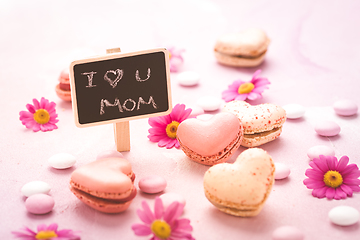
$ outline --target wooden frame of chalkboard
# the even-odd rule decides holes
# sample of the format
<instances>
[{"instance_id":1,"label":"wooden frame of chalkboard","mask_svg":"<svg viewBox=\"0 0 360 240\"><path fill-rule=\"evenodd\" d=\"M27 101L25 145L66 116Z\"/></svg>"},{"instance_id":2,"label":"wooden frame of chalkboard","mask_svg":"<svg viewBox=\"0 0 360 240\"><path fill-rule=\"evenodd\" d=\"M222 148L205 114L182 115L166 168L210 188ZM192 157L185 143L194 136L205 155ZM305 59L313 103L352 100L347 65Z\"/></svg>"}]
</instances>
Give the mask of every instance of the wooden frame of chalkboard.
<instances>
[{"instance_id":1,"label":"wooden frame of chalkboard","mask_svg":"<svg viewBox=\"0 0 360 240\"><path fill-rule=\"evenodd\" d=\"M135 119L159 116L168 114L172 111L169 60L169 52L164 48L128 53L114 53L72 62L70 66L70 79L72 102L76 126L81 127L85 127L103 124L123 122Z\"/></svg>"}]
</instances>

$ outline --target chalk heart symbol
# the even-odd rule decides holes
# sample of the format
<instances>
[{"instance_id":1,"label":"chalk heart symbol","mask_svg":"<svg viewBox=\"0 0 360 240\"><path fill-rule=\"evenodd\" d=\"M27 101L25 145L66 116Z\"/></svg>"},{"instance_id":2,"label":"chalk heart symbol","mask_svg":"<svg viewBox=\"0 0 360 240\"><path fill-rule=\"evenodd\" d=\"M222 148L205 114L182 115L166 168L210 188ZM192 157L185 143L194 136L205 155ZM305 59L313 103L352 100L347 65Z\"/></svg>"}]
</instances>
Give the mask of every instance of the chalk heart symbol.
<instances>
[{"instance_id":1,"label":"chalk heart symbol","mask_svg":"<svg viewBox=\"0 0 360 240\"><path fill-rule=\"evenodd\" d=\"M274 177L275 167L272 158L263 150L259 148L249 148L240 154L233 164L223 163L215 165L208 169L204 177L204 187L206 197L216 206L222 211L231 214L239 216L253 216L259 213L271 191L272 186L274 182ZM232 209L238 209L235 211Z\"/></svg>"},{"instance_id":2,"label":"chalk heart symbol","mask_svg":"<svg viewBox=\"0 0 360 240\"><path fill-rule=\"evenodd\" d=\"M117 86L118 82L122 79L123 75L123 70L119 69L114 70L116 71L112 70L108 70L105 74L104 76L104 80L106 80L114 89ZM116 77L113 81L108 75L109 73L113 74Z\"/></svg>"}]
</instances>

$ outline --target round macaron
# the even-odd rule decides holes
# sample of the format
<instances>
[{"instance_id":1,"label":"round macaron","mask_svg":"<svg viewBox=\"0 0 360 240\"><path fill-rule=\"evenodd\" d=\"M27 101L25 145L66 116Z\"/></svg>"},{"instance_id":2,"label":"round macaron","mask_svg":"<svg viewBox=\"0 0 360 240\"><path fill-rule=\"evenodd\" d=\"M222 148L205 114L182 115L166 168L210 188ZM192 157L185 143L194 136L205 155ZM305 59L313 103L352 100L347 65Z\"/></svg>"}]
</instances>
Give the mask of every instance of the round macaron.
<instances>
[{"instance_id":1,"label":"round macaron","mask_svg":"<svg viewBox=\"0 0 360 240\"><path fill-rule=\"evenodd\" d=\"M265 32L259 29L249 29L244 31L240 32L226 34L218 38L214 48L215 57L219 63L226 65L238 67L252 67L260 65L263 61L270 41Z\"/></svg>"},{"instance_id":2,"label":"round macaron","mask_svg":"<svg viewBox=\"0 0 360 240\"><path fill-rule=\"evenodd\" d=\"M71 101L71 94L70 85L69 72L67 68L66 68L62 70L58 79L59 80L59 84L57 85L55 91L56 89L57 96L66 101Z\"/></svg>"}]
</instances>

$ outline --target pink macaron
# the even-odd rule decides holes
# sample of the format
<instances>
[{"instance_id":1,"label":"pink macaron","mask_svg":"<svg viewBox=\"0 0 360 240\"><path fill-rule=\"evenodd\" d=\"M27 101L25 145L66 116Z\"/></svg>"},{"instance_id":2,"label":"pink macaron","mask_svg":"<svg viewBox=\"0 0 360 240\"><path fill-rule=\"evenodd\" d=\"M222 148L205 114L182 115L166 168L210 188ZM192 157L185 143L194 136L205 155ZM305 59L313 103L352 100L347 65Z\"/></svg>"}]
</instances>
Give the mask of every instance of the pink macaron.
<instances>
[{"instance_id":1,"label":"pink macaron","mask_svg":"<svg viewBox=\"0 0 360 240\"><path fill-rule=\"evenodd\" d=\"M117 213L125 211L130 205L137 192L133 183L135 178L135 177L130 164L125 158L103 158L90 163L76 169L71 175L70 188L77 198L78 198L87 205L99 211L107 213Z\"/></svg>"},{"instance_id":2,"label":"pink macaron","mask_svg":"<svg viewBox=\"0 0 360 240\"><path fill-rule=\"evenodd\" d=\"M188 157L194 161L206 165L213 165L227 161L239 147L243 137L243 128L241 123L237 117L233 114L224 112L215 115L210 118L211 119L203 120L192 118L187 119L180 123L177 130L177 138L181 148Z\"/></svg>"},{"instance_id":3,"label":"pink macaron","mask_svg":"<svg viewBox=\"0 0 360 240\"><path fill-rule=\"evenodd\" d=\"M59 79L58 77L59 83L56 87L55 89L58 96L59 97L64 100L67 101L71 101L71 93L70 86L69 73L68 69L63 69L60 74Z\"/></svg>"}]
</instances>

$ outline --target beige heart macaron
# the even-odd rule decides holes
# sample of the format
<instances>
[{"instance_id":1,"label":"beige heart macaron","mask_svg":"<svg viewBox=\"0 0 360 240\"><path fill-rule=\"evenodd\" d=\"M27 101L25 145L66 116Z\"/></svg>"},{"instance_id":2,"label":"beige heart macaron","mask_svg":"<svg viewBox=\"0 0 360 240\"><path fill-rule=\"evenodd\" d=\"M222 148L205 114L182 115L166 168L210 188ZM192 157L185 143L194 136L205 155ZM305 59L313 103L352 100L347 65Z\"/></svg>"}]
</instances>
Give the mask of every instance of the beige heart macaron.
<instances>
[{"instance_id":1,"label":"beige heart macaron","mask_svg":"<svg viewBox=\"0 0 360 240\"><path fill-rule=\"evenodd\" d=\"M208 169L204 176L204 187L205 195L210 202L221 211L232 215L244 217L250 217L258 215L263 207L271 191L274 180L275 167L271 156L263 150L259 148L250 148L241 153L233 164L225 163L218 164L213 166Z\"/></svg>"},{"instance_id":2,"label":"beige heart macaron","mask_svg":"<svg viewBox=\"0 0 360 240\"><path fill-rule=\"evenodd\" d=\"M265 57L270 40L264 31L260 29L253 28L241 32L231 33L226 34L218 38L215 44L214 51L215 56L218 62L222 64L231 66L240 67L252 67L260 65L263 61Z\"/></svg>"},{"instance_id":3,"label":"beige heart macaron","mask_svg":"<svg viewBox=\"0 0 360 240\"><path fill-rule=\"evenodd\" d=\"M243 125L244 131L244 136L242 141L241 146L248 147L256 147L274 140L278 138L282 131L282 127L286 120L286 111L280 106L274 104L268 103L256 105L252 105L244 101L235 100L225 104L222 110L228 112L235 114L241 121Z\"/></svg>"}]
</instances>

